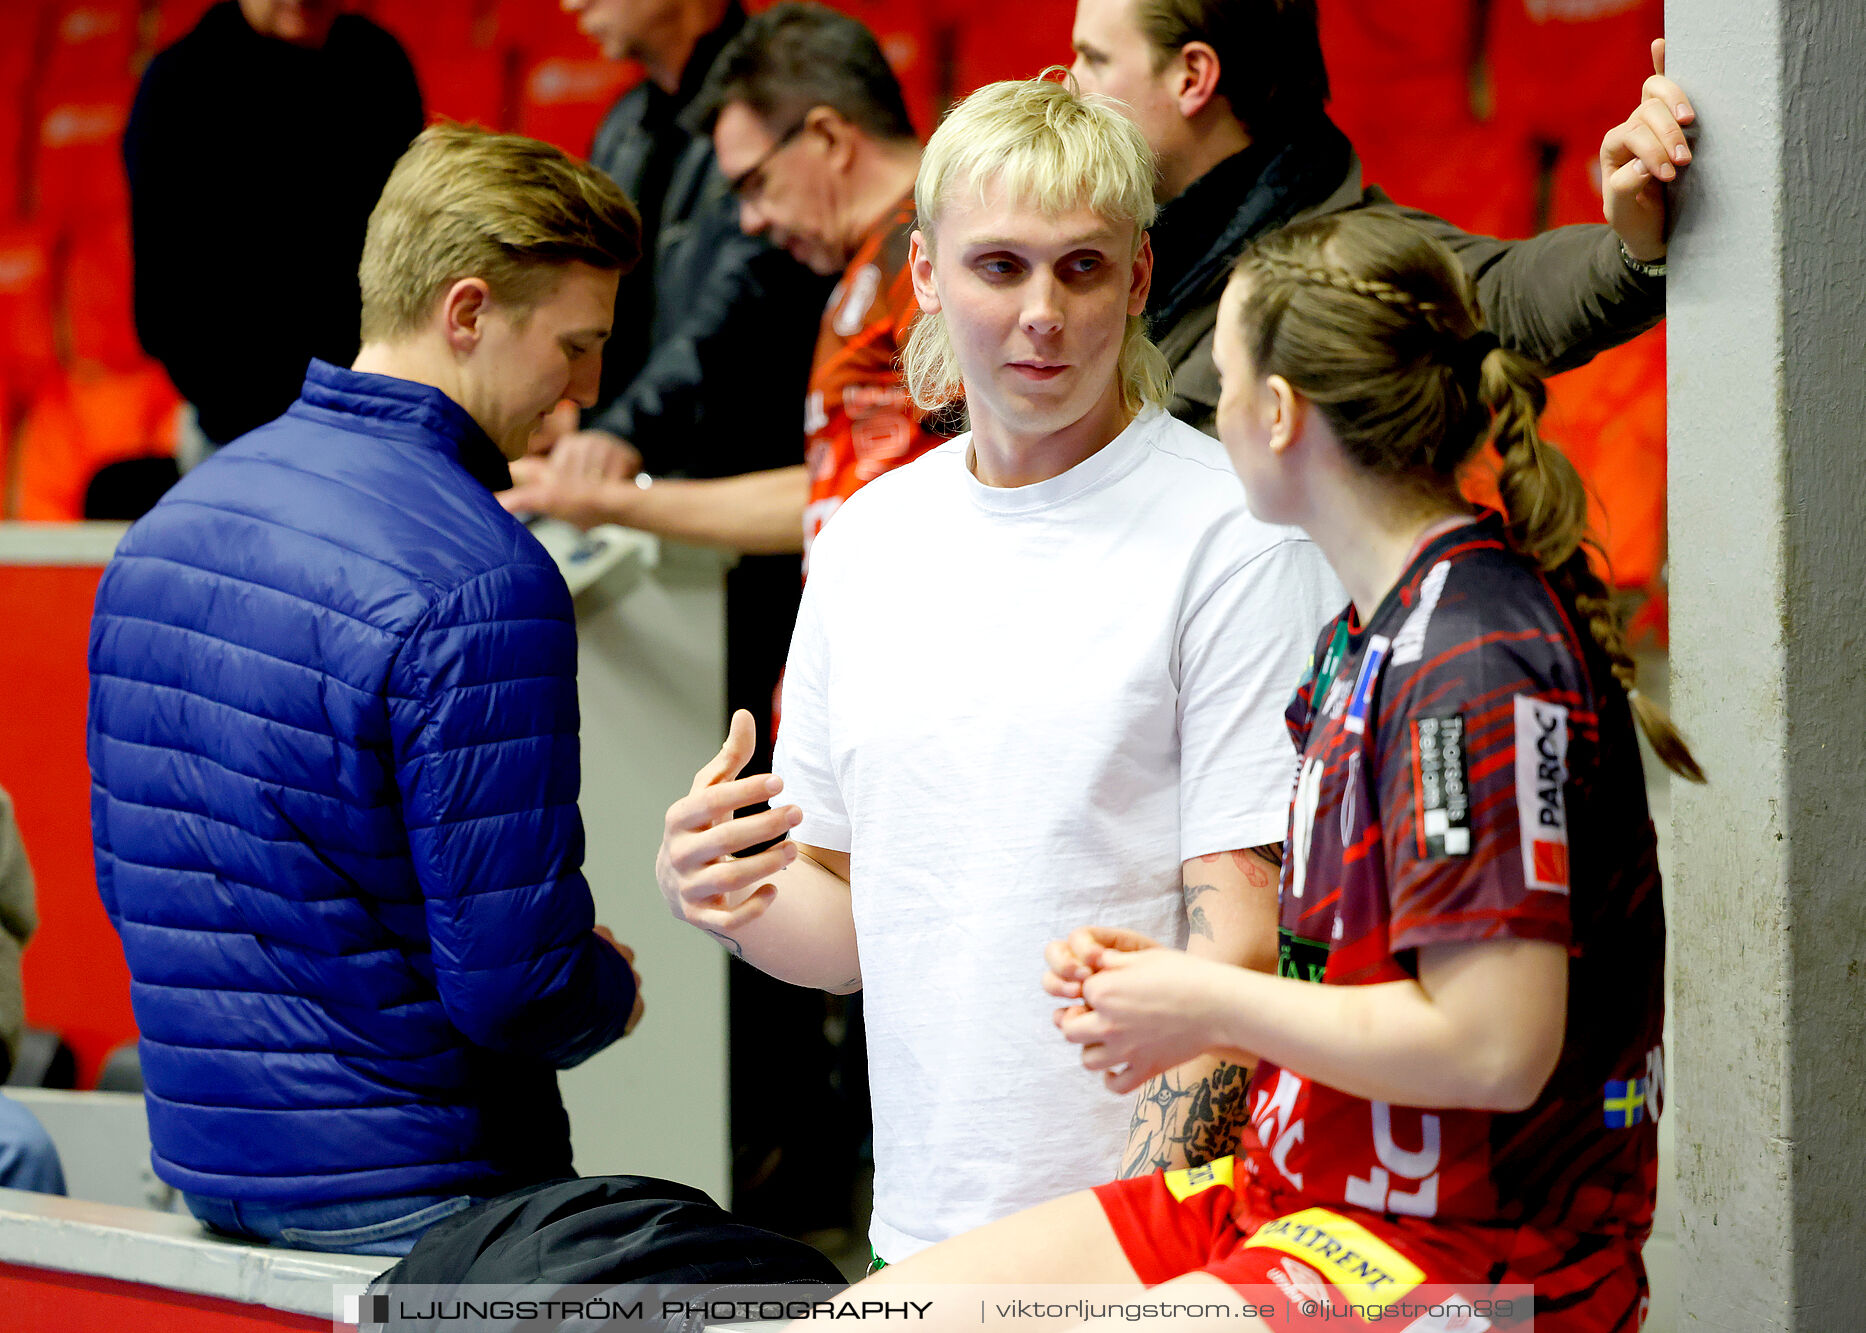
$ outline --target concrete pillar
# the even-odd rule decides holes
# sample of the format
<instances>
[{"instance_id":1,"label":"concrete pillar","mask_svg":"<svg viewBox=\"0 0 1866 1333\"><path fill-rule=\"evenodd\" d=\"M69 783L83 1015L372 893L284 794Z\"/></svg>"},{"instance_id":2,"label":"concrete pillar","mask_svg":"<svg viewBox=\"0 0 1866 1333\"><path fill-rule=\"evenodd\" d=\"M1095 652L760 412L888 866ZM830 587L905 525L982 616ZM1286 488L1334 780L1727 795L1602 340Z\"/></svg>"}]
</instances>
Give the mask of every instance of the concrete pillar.
<instances>
[{"instance_id":1,"label":"concrete pillar","mask_svg":"<svg viewBox=\"0 0 1866 1333\"><path fill-rule=\"evenodd\" d=\"M1676 981L1668 1115L1677 1116L1681 1330L1833 1330L1866 1326L1866 852L1866 79L1866 14L1857 0L1667 0L1668 70L1690 92L1702 118L1694 166L1682 191L1670 282L1670 509L1673 706L1712 782L1706 789L1673 784L1675 871L1668 889Z\"/></svg>"}]
</instances>

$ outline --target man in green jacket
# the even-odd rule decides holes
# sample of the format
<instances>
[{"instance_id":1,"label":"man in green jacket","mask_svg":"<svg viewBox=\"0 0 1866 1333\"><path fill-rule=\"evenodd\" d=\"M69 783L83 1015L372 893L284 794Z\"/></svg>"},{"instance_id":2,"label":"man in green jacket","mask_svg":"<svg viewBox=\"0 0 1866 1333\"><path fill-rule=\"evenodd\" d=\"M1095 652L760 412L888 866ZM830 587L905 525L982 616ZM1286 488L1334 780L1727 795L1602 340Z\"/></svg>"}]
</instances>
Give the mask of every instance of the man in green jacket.
<instances>
[{"instance_id":1,"label":"man in green jacket","mask_svg":"<svg viewBox=\"0 0 1866 1333\"><path fill-rule=\"evenodd\" d=\"M1255 238L1289 223L1353 207L1391 208L1423 224L1451 248L1474 281L1487 322L1504 344L1551 373L1574 367L1650 328L1664 317L1666 219L1663 190L1691 160L1682 128L1695 118L1683 91L1663 76L1663 41L1654 42L1655 74L1644 84L1639 108L1605 135L1600 156L1607 225L1570 226L1515 243L1469 234L1432 215L1398 206L1377 187L1367 186L1351 143L1323 112L1329 91L1314 0L1078 0L1073 35L1075 76L1082 89L1123 101L1159 158L1161 214L1151 233L1156 264L1148 311L1152 335L1174 370L1173 414L1213 435L1219 384L1211 349L1219 299L1235 259Z\"/></svg>"}]
</instances>

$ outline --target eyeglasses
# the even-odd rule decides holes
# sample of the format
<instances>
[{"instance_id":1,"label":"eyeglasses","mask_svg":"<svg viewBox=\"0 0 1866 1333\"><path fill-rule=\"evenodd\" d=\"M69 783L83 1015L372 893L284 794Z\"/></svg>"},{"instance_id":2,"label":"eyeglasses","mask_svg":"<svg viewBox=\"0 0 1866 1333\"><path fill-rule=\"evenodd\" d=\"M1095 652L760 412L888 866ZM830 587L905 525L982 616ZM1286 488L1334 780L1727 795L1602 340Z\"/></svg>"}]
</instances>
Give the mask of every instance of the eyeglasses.
<instances>
[{"instance_id":1,"label":"eyeglasses","mask_svg":"<svg viewBox=\"0 0 1866 1333\"><path fill-rule=\"evenodd\" d=\"M727 188L732 195L742 202L754 199L762 190L765 183L763 174L767 166L779 152L800 135L807 126L808 120L807 115L793 124L747 169L727 181Z\"/></svg>"}]
</instances>

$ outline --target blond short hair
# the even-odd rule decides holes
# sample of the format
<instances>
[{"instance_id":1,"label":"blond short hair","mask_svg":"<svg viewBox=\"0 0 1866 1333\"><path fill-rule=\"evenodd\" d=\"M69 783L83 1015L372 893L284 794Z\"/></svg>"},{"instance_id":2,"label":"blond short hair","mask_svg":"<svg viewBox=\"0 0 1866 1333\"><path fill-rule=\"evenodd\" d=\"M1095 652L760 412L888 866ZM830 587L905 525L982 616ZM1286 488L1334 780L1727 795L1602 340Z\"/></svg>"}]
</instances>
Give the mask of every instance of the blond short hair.
<instances>
[{"instance_id":1,"label":"blond short hair","mask_svg":"<svg viewBox=\"0 0 1866 1333\"><path fill-rule=\"evenodd\" d=\"M541 141L454 124L440 124L424 130L397 162L369 219L359 274L362 298L361 335L364 342L390 340L413 333L426 322L440 296L455 282L468 277L484 278L497 299L525 308L547 295L565 265L579 262L605 271L631 268L641 255L641 220L625 194L602 172Z\"/></svg>"},{"instance_id":2,"label":"blond short hair","mask_svg":"<svg viewBox=\"0 0 1866 1333\"><path fill-rule=\"evenodd\" d=\"M930 252L940 212L962 188L983 198L991 185L1053 217L1083 207L1108 220L1132 225L1136 248L1155 218L1155 159L1140 129L1108 99L1084 95L1047 73L1039 78L988 84L956 104L925 147L914 191L918 224ZM904 378L916 403L926 409L955 401L963 393L959 370L943 314L937 312L916 317L903 360ZM1168 400L1172 375L1161 353L1146 337L1143 318L1128 319L1119 362L1124 402L1130 411Z\"/></svg>"}]
</instances>

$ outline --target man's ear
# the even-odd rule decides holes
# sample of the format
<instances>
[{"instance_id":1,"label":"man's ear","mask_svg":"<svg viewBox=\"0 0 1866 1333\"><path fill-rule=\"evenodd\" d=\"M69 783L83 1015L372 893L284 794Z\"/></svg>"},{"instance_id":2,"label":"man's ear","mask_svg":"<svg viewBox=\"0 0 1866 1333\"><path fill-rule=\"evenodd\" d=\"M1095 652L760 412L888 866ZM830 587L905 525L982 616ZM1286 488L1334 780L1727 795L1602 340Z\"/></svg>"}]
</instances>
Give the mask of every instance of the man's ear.
<instances>
[{"instance_id":1,"label":"man's ear","mask_svg":"<svg viewBox=\"0 0 1866 1333\"><path fill-rule=\"evenodd\" d=\"M1173 89L1182 117L1189 120L1198 115L1217 97L1222 67L1215 49L1205 42L1194 41L1181 48L1177 54L1178 64L1176 81Z\"/></svg>"},{"instance_id":2,"label":"man's ear","mask_svg":"<svg viewBox=\"0 0 1866 1333\"><path fill-rule=\"evenodd\" d=\"M1151 247L1150 233L1143 233L1134 263L1128 310L1129 316L1138 316L1144 313L1150 292L1154 268L1154 257Z\"/></svg>"},{"instance_id":3,"label":"man's ear","mask_svg":"<svg viewBox=\"0 0 1866 1333\"><path fill-rule=\"evenodd\" d=\"M915 229L910 238L909 267L916 299L921 311L930 314L938 312L942 307L933 276L933 265L929 245L920 229Z\"/></svg>"},{"instance_id":4,"label":"man's ear","mask_svg":"<svg viewBox=\"0 0 1866 1333\"><path fill-rule=\"evenodd\" d=\"M490 287L483 278L470 277L457 280L447 291L442 301L442 316L449 345L455 352L464 353L473 351L483 334L485 317L491 300Z\"/></svg>"},{"instance_id":5,"label":"man's ear","mask_svg":"<svg viewBox=\"0 0 1866 1333\"><path fill-rule=\"evenodd\" d=\"M1310 406L1309 402L1281 375L1270 375L1265 381L1264 409L1267 421L1269 447L1273 453L1283 453L1296 443L1301 435Z\"/></svg>"},{"instance_id":6,"label":"man's ear","mask_svg":"<svg viewBox=\"0 0 1866 1333\"><path fill-rule=\"evenodd\" d=\"M855 154L855 127L833 107L819 106L812 109L805 117L806 133L813 133L821 137L826 144L828 164L838 172L846 171Z\"/></svg>"}]
</instances>

